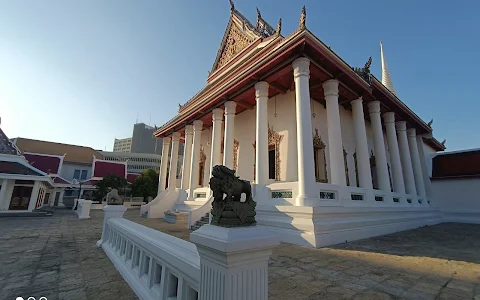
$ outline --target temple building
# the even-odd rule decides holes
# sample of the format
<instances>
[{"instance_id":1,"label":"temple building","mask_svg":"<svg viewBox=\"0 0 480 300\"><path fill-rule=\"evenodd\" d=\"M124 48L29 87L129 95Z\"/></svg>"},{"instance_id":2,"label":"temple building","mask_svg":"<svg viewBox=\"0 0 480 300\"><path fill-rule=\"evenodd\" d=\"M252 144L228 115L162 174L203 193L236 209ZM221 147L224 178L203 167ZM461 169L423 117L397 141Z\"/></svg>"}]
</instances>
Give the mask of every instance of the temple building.
<instances>
[{"instance_id":1,"label":"temple building","mask_svg":"<svg viewBox=\"0 0 480 300\"><path fill-rule=\"evenodd\" d=\"M206 84L194 97L179 107L178 114L154 132L155 136L163 139L163 151L160 172L159 193L155 200L142 207L141 213L151 217L163 217L165 210L183 211L189 214L189 227L211 209L211 199L208 184L213 166L222 164L235 170L239 178L251 181L257 208L257 224L277 232L285 242L318 247L439 223L441 218L431 191L431 159L436 152L445 150L445 146L432 136L432 127L421 119L397 97L381 46L382 80L376 78L370 73L371 57L361 68L351 67L306 28L306 8L302 8L298 29L287 35L283 35L281 18L275 27L271 26L257 9L257 21L253 23L246 19L231 2L231 16ZM174 171L179 163L183 166L178 185L174 176L167 176L167 168ZM181 162L176 154L168 161L168 152L178 153L179 143L184 143L184 154Z\"/></svg>"}]
</instances>

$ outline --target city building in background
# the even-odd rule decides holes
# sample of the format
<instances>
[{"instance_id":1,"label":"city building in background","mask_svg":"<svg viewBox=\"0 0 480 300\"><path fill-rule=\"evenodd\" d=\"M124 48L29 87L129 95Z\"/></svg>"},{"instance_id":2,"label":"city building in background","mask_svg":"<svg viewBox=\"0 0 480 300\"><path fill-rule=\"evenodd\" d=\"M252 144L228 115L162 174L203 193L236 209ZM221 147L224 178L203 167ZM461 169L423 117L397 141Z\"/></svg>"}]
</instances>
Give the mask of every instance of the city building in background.
<instances>
[{"instance_id":1,"label":"city building in background","mask_svg":"<svg viewBox=\"0 0 480 300\"><path fill-rule=\"evenodd\" d=\"M129 153L131 152L132 138L127 138L123 139L115 139L113 149L114 152L122 152Z\"/></svg>"},{"instance_id":2,"label":"city building in background","mask_svg":"<svg viewBox=\"0 0 480 300\"><path fill-rule=\"evenodd\" d=\"M127 169L128 173L140 173L144 170L148 169L152 169L158 172L160 167L161 155L146 153L130 153L114 152L100 151L105 161L110 161L127 162Z\"/></svg>"}]
</instances>

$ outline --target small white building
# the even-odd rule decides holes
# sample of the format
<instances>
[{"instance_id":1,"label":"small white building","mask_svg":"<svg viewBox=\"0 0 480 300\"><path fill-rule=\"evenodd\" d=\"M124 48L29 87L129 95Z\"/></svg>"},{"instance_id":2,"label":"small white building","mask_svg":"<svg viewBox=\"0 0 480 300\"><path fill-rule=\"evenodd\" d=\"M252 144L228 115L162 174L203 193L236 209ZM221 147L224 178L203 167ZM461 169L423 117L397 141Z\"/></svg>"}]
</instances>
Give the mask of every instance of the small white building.
<instances>
[{"instance_id":1,"label":"small white building","mask_svg":"<svg viewBox=\"0 0 480 300\"><path fill-rule=\"evenodd\" d=\"M429 159L438 151L442 151L446 148L432 136L432 129L397 97L381 48L382 80L378 80L370 73L371 57L362 68L352 68L310 31L306 27L306 10L302 10L298 29L287 35L282 34L281 19L275 29L269 25L258 12L256 23L252 23L232 6L231 16L205 87L179 109L178 114L156 131L155 135L163 140L163 148L176 152L180 141L186 142L183 162L173 156L169 164L171 169L183 164L180 190L175 188L174 181L167 178L166 170L168 162L162 158L160 173L160 187L168 186L168 193L160 192L158 197L141 211L149 215L156 203L162 208L203 212L193 214L199 217L210 209L208 182L213 166L222 164L236 170L238 177L253 182L254 198L257 203L257 223L274 231L286 242L319 247L439 223L442 219L431 191Z\"/></svg>"},{"instance_id":2,"label":"small white building","mask_svg":"<svg viewBox=\"0 0 480 300\"><path fill-rule=\"evenodd\" d=\"M44 172L30 165L27 160L13 143L8 138L0 128L0 212L11 212L15 213L24 212L31 212L48 204L53 198L54 179Z\"/></svg>"}]
</instances>

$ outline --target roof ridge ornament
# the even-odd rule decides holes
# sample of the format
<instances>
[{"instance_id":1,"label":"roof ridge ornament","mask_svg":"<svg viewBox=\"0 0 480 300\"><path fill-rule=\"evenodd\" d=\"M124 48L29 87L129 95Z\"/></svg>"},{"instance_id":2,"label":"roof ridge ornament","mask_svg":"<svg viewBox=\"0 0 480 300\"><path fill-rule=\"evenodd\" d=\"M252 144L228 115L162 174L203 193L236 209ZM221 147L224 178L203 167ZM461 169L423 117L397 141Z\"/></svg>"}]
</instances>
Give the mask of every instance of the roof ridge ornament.
<instances>
[{"instance_id":1,"label":"roof ridge ornament","mask_svg":"<svg viewBox=\"0 0 480 300\"><path fill-rule=\"evenodd\" d=\"M235 6L233 0L229 0L231 7L231 8L232 13L235 9Z\"/></svg>"},{"instance_id":2,"label":"roof ridge ornament","mask_svg":"<svg viewBox=\"0 0 480 300\"><path fill-rule=\"evenodd\" d=\"M257 15L257 23L259 18L260 20L262 17L261 18L261 13L258 7L256 7Z\"/></svg>"},{"instance_id":3,"label":"roof ridge ornament","mask_svg":"<svg viewBox=\"0 0 480 300\"><path fill-rule=\"evenodd\" d=\"M277 27L275 32L276 36L280 36L281 35L282 23L282 18L280 18L278 22Z\"/></svg>"},{"instance_id":4,"label":"roof ridge ornament","mask_svg":"<svg viewBox=\"0 0 480 300\"><path fill-rule=\"evenodd\" d=\"M431 126L433 123L433 118L428 122L427 126L431 128L433 127Z\"/></svg>"},{"instance_id":5,"label":"roof ridge ornament","mask_svg":"<svg viewBox=\"0 0 480 300\"><path fill-rule=\"evenodd\" d=\"M446 140L445 138L441 143L444 147L445 146Z\"/></svg>"},{"instance_id":6,"label":"roof ridge ornament","mask_svg":"<svg viewBox=\"0 0 480 300\"><path fill-rule=\"evenodd\" d=\"M299 29L301 30L305 30L306 28L306 9L305 5L304 5L301 12L299 24Z\"/></svg>"}]
</instances>

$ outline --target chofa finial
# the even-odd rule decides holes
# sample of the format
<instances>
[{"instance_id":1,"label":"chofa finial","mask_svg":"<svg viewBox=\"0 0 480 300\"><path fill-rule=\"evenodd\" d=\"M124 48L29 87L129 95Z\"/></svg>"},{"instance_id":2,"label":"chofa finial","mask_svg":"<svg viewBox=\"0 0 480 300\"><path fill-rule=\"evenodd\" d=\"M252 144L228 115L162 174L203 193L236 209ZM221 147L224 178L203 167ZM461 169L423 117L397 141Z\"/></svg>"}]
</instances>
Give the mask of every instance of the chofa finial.
<instances>
[{"instance_id":1,"label":"chofa finial","mask_svg":"<svg viewBox=\"0 0 480 300\"><path fill-rule=\"evenodd\" d=\"M444 147L445 146L446 140L445 138L441 143Z\"/></svg>"},{"instance_id":2,"label":"chofa finial","mask_svg":"<svg viewBox=\"0 0 480 300\"><path fill-rule=\"evenodd\" d=\"M364 66L364 70L369 70L372 62L372 57L369 57L368 61L366 62Z\"/></svg>"},{"instance_id":3,"label":"chofa finial","mask_svg":"<svg viewBox=\"0 0 480 300\"><path fill-rule=\"evenodd\" d=\"M302 30L306 28L306 9L305 4L302 9L301 16L300 14L299 29L301 29Z\"/></svg>"},{"instance_id":4,"label":"chofa finial","mask_svg":"<svg viewBox=\"0 0 480 300\"><path fill-rule=\"evenodd\" d=\"M433 123L433 118L428 122L427 126L430 127L431 127L431 126Z\"/></svg>"},{"instance_id":5,"label":"chofa finial","mask_svg":"<svg viewBox=\"0 0 480 300\"><path fill-rule=\"evenodd\" d=\"M234 3L233 0L229 0L231 7L231 11L234 11L235 9Z\"/></svg>"},{"instance_id":6,"label":"chofa finial","mask_svg":"<svg viewBox=\"0 0 480 300\"><path fill-rule=\"evenodd\" d=\"M280 18L278 22L277 27L275 33L278 37L281 33L282 25L282 19Z\"/></svg>"},{"instance_id":7,"label":"chofa finial","mask_svg":"<svg viewBox=\"0 0 480 300\"><path fill-rule=\"evenodd\" d=\"M257 14L257 18L260 19L261 17L261 13L258 7L256 7Z\"/></svg>"}]
</instances>

